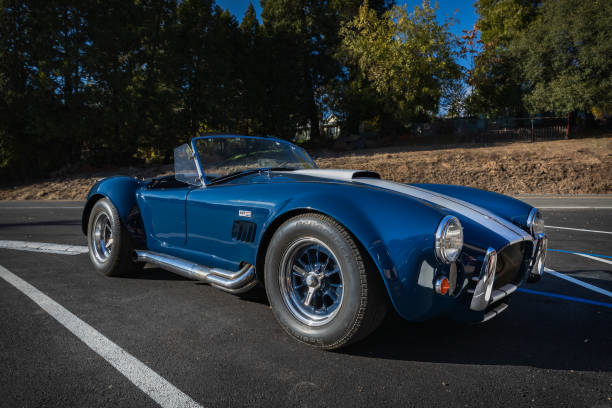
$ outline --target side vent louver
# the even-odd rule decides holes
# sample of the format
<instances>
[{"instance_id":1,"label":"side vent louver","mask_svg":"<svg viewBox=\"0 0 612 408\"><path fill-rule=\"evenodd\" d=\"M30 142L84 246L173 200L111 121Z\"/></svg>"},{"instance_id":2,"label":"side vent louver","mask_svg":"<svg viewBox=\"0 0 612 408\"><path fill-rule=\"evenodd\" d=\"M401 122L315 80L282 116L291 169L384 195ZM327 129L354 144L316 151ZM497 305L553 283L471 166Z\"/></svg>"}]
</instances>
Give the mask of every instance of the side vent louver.
<instances>
[{"instance_id":1,"label":"side vent louver","mask_svg":"<svg viewBox=\"0 0 612 408\"><path fill-rule=\"evenodd\" d=\"M232 229L232 239L239 241L248 242L253 242L255 238L256 230L256 224L252 222L247 221L235 220Z\"/></svg>"}]
</instances>

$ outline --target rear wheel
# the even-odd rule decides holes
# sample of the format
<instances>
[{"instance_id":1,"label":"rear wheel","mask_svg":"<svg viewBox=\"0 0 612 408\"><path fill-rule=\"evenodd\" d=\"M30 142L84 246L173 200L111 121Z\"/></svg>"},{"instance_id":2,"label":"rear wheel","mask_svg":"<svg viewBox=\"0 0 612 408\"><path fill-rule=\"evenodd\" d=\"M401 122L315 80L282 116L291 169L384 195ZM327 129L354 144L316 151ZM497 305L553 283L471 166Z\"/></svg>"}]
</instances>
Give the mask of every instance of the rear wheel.
<instances>
[{"instance_id":1,"label":"rear wheel","mask_svg":"<svg viewBox=\"0 0 612 408\"><path fill-rule=\"evenodd\" d=\"M132 247L129 235L122 224L117 211L113 204L107 198L102 198L95 203L90 213L88 225L88 238L89 256L94 268L108 276L119 276L127 274L133 270L141 267L141 265L132 262Z\"/></svg>"},{"instance_id":2,"label":"rear wheel","mask_svg":"<svg viewBox=\"0 0 612 408\"><path fill-rule=\"evenodd\" d=\"M380 324L386 313L387 303L383 286L375 268L367 264L355 241L345 228L329 217L318 214L304 214L286 221L276 232L271 241L266 255L265 276L266 291L275 316L283 328L292 336L298 340L322 349L335 349L352 343L366 336Z\"/></svg>"}]
</instances>

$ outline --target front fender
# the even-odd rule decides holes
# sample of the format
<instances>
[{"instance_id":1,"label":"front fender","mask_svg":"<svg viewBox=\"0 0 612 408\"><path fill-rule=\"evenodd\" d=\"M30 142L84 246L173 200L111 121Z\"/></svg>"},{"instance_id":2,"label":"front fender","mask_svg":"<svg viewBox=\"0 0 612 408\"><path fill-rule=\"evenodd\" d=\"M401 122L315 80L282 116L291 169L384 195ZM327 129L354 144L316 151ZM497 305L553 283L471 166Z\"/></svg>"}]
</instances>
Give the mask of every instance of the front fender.
<instances>
[{"instance_id":1,"label":"front fender","mask_svg":"<svg viewBox=\"0 0 612 408\"><path fill-rule=\"evenodd\" d=\"M302 211L316 211L332 217L348 229L367 252L379 271L395 309L403 317L409 319L418 319L424 313L430 312L431 304L425 312L422 304L422 288L417 284L423 263L437 265L433 249L435 231L444 214L434 207L420 201L389 192L365 188L335 184L317 184L315 189L303 186L302 191L291 198L280 208L274 219L291 212ZM274 220L270 220L264 227L265 230ZM428 296L432 290L427 289Z\"/></svg>"}]
</instances>

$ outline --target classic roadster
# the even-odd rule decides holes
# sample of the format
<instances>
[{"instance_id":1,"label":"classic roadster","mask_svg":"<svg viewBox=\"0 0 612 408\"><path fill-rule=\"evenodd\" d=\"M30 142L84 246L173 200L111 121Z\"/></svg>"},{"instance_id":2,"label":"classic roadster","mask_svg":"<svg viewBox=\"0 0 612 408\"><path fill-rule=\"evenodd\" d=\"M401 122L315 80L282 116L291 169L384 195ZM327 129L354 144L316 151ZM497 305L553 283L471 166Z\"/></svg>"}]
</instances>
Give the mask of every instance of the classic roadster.
<instances>
[{"instance_id":1,"label":"classic roadster","mask_svg":"<svg viewBox=\"0 0 612 408\"><path fill-rule=\"evenodd\" d=\"M540 280L548 242L539 210L511 197L467 187L432 184L404 184L383 180L373 171L320 169L302 148L277 138L230 135L199 136L174 150L175 175L145 180L126 177L110 177L95 184L89 193L82 217L83 232L87 235L90 259L95 269L112 276L127 274L147 263L232 293L242 293L262 283L276 319L289 335L302 342L324 349L335 349L362 339L379 325L391 305L405 320L423 320L442 315L468 322L484 322L505 310L510 296L523 282Z\"/></svg>"}]
</instances>

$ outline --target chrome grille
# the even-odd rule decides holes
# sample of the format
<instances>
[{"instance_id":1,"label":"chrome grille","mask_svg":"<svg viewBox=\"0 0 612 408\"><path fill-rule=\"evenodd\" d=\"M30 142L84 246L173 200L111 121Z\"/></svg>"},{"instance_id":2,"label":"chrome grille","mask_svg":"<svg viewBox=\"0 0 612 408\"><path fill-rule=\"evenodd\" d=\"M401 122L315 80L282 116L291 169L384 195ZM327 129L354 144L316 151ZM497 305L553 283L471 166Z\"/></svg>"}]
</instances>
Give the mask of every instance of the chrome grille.
<instances>
[{"instance_id":1,"label":"chrome grille","mask_svg":"<svg viewBox=\"0 0 612 408\"><path fill-rule=\"evenodd\" d=\"M525 241L510 245L498 253L494 287L496 289L508 284L518 284L524 275L525 271L526 250L529 245L530 244Z\"/></svg>"}]
</instances>

